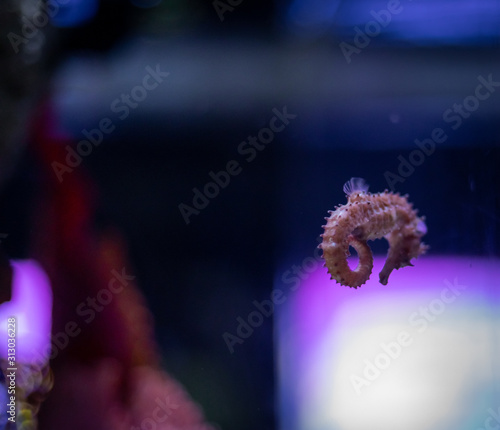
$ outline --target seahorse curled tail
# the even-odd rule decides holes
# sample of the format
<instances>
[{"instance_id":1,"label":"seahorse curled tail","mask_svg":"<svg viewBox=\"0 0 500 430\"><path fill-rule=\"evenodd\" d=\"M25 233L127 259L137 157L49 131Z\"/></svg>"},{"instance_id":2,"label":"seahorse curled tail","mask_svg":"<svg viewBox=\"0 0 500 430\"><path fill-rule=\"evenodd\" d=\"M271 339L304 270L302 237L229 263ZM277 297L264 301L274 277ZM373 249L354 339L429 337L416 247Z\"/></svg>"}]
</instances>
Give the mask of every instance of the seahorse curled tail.
<instances>
[{"instance_id":1,"label":"seahorse curled tail","mask_svg":"<svg viewBox=\"0 0 500 430\"><path fill-rule=\"evenodd\" d=\"M322 242L319 246L323 251L323 257L332 279L343 285L356 288L362 285L369 279L373 266L373 256L367 241L385 237L389 243L389 248L387 260L380 274L380 281L383 285L387 284L391 271L411 264L410 260L424 253L428 247L420 242L420 238L427 232L423 217L417 217L417 212L408 201L407 196L386 192L374 194L368 193L368 187L361 178L353 178L343 186L348 198L348 204L337 207L335 211L329 211L330 216L326 218L327 222L323 227ZM357 267L353 270L348 266L349 246L353 247L356 251L359 259Z\"/></svg>"}]
</instances>

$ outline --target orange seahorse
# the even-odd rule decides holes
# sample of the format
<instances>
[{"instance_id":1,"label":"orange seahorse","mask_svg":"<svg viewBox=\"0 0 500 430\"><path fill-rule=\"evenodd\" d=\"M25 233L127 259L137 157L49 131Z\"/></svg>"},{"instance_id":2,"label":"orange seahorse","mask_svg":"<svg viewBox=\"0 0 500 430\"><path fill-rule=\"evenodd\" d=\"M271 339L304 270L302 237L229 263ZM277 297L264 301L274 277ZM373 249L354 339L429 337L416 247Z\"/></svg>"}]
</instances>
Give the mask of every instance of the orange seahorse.
<instances>
[{"instance_id":1,"label":"orange seahorse","mask_svg":"<svg viewBox=\"0 0 500 430\"><path fill-rule=\"evenodd\" d=\"M325 231L321 236L323 240L319 246L323 251L324 260L332 279L345 286L356 288L362 285L368 280L373 268L373 256L367 241L385 237L389 243L389 249L386 262L380 274L380 283L386 286L390 274L392 270L407 266L412 266L410 260L426 252L428 246L420 242L422 236L426 234L427 228L424 221L426 217L418 217L417 212L407 200L408 196L400 196L386 190L382 193L372 194L368 192L368 186L362 178L353 178L345 183L343 189L349 199L347 204L335 207L336 211L327 211L331 216L324 218L328 221L323 227ZM348 265L349 245L357 251L359 261L356 269L352 270Z\"/></svg>"}]
</instances>

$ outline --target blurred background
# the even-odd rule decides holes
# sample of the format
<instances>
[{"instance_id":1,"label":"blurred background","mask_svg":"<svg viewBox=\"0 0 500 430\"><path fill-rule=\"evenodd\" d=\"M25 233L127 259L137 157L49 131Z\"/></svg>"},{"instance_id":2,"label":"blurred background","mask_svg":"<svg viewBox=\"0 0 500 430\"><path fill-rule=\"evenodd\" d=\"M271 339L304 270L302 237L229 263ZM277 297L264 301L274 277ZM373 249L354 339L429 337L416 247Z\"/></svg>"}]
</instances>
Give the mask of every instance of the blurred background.
<instances>
[{"instance_id":1,"label":"blurred background","mask_svg":"<svg viewBox=\"0 0 500 430\"><path fill-rule=\"evenodd\" d=\"M270 300L275 289L290 290L285 273L314 255L326 211L345 201L341 186L352 176L365 178L374 192L389 189L407 194L426 217L429 232L424 239L432 248L422 261L439 255L481 258L498 263L500 248L499 212L500 112L500 0L471 1L387 0L326 1L278 0L274 2L234 0L206 1L184 0L53 0L52 22L43 28L48 49L42 69L47 77L40 86L44 107L52 112L52 133L65 137L63 163L51 168L61 185L78 170L87 171L99 196L92 222L96 231L120 230L130 258L130 268L152 314L163 367L183 385L211 422L223 429L323 429L402 428L399 421L381 421L375 410L368 424L329 412L341 409L356 412L354 406L342 404L322 386L330 380L322 373L299 383L299 374L319 366L315 361L294 365L309 344L289 341L301 330L308 288L300 277L300 293ZM28 149L19 158L1 192L0 230L8 235L2 244L10 258L29 257L31 224L39 182L36 159ZM309 287L320 303L333 302L325 321L342 310L338 304L383 287L375 282L356 291L330 284L328 289ZM498 308L498 277L491 275L479 287L488 298L483 304L492 315ZM490 319L484 325L495 334L486 340L491 367L498 369L499 336ZM498 370L495 379L479 416L500 405ZM453 278L458 264L444 274L435 269L436 278L425 285L431 296L441 292L443 278ZM422 285L417 283L393 303L410 311L420 304L413 293ZM341 324L324 333L319 325L307 335L321 342L348 329ZM439 429L463 428L441 417L414 428ZM36 45L38 38L26 36L9 44ZM312 409L304 383L320 398ZM387 251L384 241L375 242L372 249L381 256ZM324 420L311 421L310 410L328 415ZM415 276L423 269L418 260L408 271ZM319 262L308 272L320 277ZM77 153L68 159L66 143ZM465 428L484 425L471 419Z\"/></svg>"}]
</instances>

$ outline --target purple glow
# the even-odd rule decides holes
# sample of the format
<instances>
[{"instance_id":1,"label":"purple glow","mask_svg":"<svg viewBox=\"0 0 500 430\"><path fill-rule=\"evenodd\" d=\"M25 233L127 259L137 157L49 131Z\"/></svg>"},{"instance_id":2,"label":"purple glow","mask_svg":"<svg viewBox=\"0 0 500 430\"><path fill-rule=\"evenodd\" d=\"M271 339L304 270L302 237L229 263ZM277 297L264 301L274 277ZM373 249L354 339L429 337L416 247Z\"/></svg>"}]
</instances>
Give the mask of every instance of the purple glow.
<instances>
[{"instance_id":1,"label":"purple glow","mask_svg":"<svg viewBox=\"0 0 500 430\"><path fill-rule=\"evenodd\" d=\"M7 359L7 344L8 337L7 320L12 317L16 318L15 354L17 363L34 363L48 360L51 328L52 294L49 279L38 263L33 260L26 260L22 261L10 261L13 269L12 296L11 301L3 303L0 307L0 357Z\"/></svg>"},{"instance_id":2,"label":"purple glow","mask_svg":"<svg viewBox=\"0 0 500 430\"><path fill-rule=\"evenodd\" d=\"M378 274L385 261L385 257L375 257L371 279L358 290L340 286L334 282L322 267L309 274L296 291L291 293L284 307L279 309L279 372L283 428L294 430L328 428L351 429L368 428L362 417L372 421L373 428L381 428L392 419L412 421L417 429L424 409L429 411L427 429L433 430L444 427L440 420L448 420L446 428L468 429L473 424L464 422L467 415L480 425L495 393L494 387L500 379L497 356L493 352L499 347L498 310L500 303L500 263L498 259L473 257L425 256L414 261L415 266L394 271L385 287L378 282ZM350 379L353 373L362 376L367 360L372 361L383 352L379 344L393 342L403 330L412 341L376 380L370 381L356 392ZM442 415L442 407L448 400L453 413ZM386 406L379 398L398 403L398 408ZM448 392L444 389L449 381L460 381ZM428 317L421 310L426 309Z\"/></svg>"},{"instance_id":3,"label":"purple glow","mask_svg":"<svg viewBox=\"0 0 500 430\"><path fill-rule=\"evenodd\" d=\"M452 281L456 279L470 287L464 293L472 298L487 295L497 303L500 299L500 262L496 259L487 259L475 257L436 257L425 256L413 261L415 267L408 267L393 271L386 286L381 285L378 281L378 275L385 262L385 257L375 257L373 272L367 283L356 290L340 286L333 281L323 267L311 274L297 293L296 302L302 320L315 331L320 328L325 318L329 318L341 308L350 302L355 301L363 304L363 309L368 313L357 317L364 318L370 314L377 311L377 306L387 301L399 301L412 296L432 295L434 291L438 293L445 287L445 280Z\"/></svg>"},{"instance_id":4,"label":"purple glow","mask_svg":"<svg viewBox=\"0 0 500 430\"><path fill-rule=\"evenodd\" d=\"M345 309L356 310L352 315L352 326L376 322L381 314L394 313L403 308L403 304L410 304L421 301L430 300L438 296L446 286L445 281L452 282L456 279L469 287L463 293L471 301L483 300L488 297L487 302L500 304L500 264L498 260L473 257L434 257L424 256L414 261L415 266L393 271L386 286L381 285L378 281L378 275L385 262L385 257L375 257L373 272L367 283L356 290L340 286L330 279L326 268L321 267L309 276L293 298L291 311L296 317L297 340L301 345L300 351L306 356L313 346L324 334L324 330L336 316L340 315Z\"/></svg>"}]
</instances>

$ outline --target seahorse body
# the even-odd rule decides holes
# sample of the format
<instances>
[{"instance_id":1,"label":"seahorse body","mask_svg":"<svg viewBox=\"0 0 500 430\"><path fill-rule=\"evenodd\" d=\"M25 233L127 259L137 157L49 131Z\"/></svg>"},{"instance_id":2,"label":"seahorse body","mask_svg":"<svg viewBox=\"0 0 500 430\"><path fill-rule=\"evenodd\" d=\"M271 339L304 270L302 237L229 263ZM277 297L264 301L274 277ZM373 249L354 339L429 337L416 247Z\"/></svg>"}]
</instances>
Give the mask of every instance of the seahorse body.
<instances>
[{"instance_id":1,"label":"seahorse body","mask_svg":"<svg viewBox=\"0 0 500 430\"><path fill-rule=\"evenodd\" d=\"M427 232L423 217L418 217L417 212L408 201L406 196L402 196L386 191L382 193L372 194L368 192L368 187L362 178L353 178L343 186L348 198L348 203L337 207L335 211L329 211L330 217L324 218L328 221L323 227L325 231L322 235L323 241L319 246L323 251L324 260L332 279L345 286L356 288L362 285L369 279L373 266L373 256L367 241L385 237L389 243L389 249L386 262L380 274L380 283L386 286L390 274L392 270L411 265L411 260L426 252L428 246L420 242L421 237ZM359 263L355 270L351 270L347 261L349 254L349 246L353 247L358 254Z\"/></svg>"}]
</instances>

